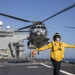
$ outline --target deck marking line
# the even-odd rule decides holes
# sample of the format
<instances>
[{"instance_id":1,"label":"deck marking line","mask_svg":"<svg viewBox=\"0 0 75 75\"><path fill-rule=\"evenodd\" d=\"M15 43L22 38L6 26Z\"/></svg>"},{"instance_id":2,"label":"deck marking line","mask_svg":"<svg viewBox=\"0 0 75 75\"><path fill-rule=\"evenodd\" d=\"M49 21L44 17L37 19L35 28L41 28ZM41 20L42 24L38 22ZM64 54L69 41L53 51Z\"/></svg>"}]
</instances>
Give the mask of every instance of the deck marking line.
<instances>
[{"instance_id":1,"label":"deck marking line","mask_svg":"<svg viewBox=\"0 0 75 75\"><path fill-rule=\"evenodd\" d=\"M75 75L75 74L73 74L63 70L61 70L59 71L67 75ZM42 65L49 68L52 68L52 66L47 65L43 63L39 63Z\"/></svg>"},{"instance_id":2,"label":"deck marking line","mask_svg":"<svg viewBox=\"0 0 75 75\"><path fill-rule=\"evenodd\" d=\"M0 67L3 67L3 65L0 65Z\"/></svg>"},{"instance_id":3,"label":"deck marking line","mask_svg":"<svg viewBox=\"0 0 75 75\"><path fill-rule=\"evenodd\" d=\"M68 75L75 75L75 74L73 74L63 70L60 70L60 72L61 72Z\"/></svg>"},{"instance_id":4,"label":"deck marking line","mask_svg":"<svg viewBox=\"0 0 75 75\"><path fill-rule=\"evenodd\" d=\"M38 66L27 66L27 68L38 68Z\"/></svg>"},{"instance_id":5,"label":"deck marking line","mask_svg":"<svg viewBox=\"0 0 75 75\"><path fill-rule=\"evenodd\" d=\"M49 66L43 63L40 63L40 64L49 68L52 68L52 66Z\"/></svg>"}]
</instances>

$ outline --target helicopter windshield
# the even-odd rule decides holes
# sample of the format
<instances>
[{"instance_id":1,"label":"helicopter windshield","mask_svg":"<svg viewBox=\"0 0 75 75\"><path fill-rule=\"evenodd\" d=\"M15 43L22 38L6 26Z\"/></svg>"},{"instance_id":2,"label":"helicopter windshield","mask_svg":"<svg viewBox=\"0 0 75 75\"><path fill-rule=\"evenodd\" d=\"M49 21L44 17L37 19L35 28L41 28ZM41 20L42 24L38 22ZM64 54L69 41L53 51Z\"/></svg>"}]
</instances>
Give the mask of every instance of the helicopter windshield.
<instances>
[{"instance_id":1,"label":"helicopter windshield","mask_svg":"<svg viewBox=\"0 0 75 75\"><path fill-rule=\"evenodd\" d=\"M41 29L46 29L46 27L45 26L41 26Z\"/></svg>"},{"instance_id":2,"label":"helicopter windshield","mask_svg":"<svg viewBox=\"0 0 75 75\"><path fill-rule=\"evenodd\" d=\"M37 28L40 28L40 26L37 26Z\"/></svg>"},{"instance_id":3,"label":"helicopter windshield","mask_svg":"<svg viewBox=\"0 0 75 75\"><path fill-rule=\"evenodd\" d=\"M36 27L37 26L33 26L32 28L31 26L31 29L35 29Z\"/></svg>"}]
</instances>

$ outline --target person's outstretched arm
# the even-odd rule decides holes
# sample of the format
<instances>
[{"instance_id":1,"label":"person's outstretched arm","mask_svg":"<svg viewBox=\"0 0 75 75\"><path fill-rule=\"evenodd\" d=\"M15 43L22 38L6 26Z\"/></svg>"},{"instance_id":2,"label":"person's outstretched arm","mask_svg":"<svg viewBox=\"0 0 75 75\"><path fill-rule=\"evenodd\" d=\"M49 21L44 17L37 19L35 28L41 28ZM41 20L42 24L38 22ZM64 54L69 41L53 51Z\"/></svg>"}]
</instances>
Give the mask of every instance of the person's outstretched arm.
<instances>
[{"instance_id":1,"label":"person's outstretched arm","mask_svg":"<svg viewBox=\"0 0 75 75\"><path fill-rule=\"evenodd\" d=\"M75 43L74 45L70 45L70 44L63 43L64 47L67 48L75 48Z\"/></svg>"},{"instance_id":2,"label":"person's outstretched arm","mask_svg":"<svg viewBox=\"0 0 75 75\"><path fill-rule=\"evenodd\" d=\"M46 50L52 48L52 42L50 43L49 44L44 46L40 48L36 48L36 50L41 51Z\"/></svg>"}]
</instances>

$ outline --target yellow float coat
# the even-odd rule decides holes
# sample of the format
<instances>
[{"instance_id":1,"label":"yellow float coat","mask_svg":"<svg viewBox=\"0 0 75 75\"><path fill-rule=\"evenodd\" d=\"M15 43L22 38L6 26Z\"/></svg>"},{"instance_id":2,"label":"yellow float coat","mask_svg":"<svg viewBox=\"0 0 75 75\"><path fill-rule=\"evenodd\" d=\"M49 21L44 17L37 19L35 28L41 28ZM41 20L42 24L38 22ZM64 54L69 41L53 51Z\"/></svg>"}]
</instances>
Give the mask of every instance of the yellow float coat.
<instances>
[{"instance_id":1,"label":"yellow float coat","mask_svg":"<svg viewBox=\"0 0 75 75\"><path fill-rule=\"evenodd\" d=\"M50 57L55 60L57 61L61 61L64 57L65 48L75 48L75 45L71 45L61 42L53 42L55 41L51 42L47 45L44 46L40 48L36 48L36 50L41 51L49 49L51 50L50 53Z\"/></svg>"}]
</instances>

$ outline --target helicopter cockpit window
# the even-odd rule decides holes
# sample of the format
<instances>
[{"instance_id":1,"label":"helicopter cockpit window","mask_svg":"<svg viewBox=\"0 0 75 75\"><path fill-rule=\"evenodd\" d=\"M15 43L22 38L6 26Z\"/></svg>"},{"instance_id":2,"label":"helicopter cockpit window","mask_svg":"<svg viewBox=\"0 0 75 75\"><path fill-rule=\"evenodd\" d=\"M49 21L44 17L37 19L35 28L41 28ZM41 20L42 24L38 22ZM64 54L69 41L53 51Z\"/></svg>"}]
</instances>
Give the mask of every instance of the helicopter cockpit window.
<instances>
[{"instance_id":1,"label":"helicopter cockpit window","mask_svg":"<svg viewBox=\"0 0 75 75\"><path fill-rule=\"evenodd\" d=\"M46 29L46 27L45 26L41 26L41 29Z\"/></svg>"},{"instance_id":2,"label":"helicopter cockpit window","mask_svg":"<svg viewBox=\"0 0 75 75\"><path fill-rule=\"evenodd\" d=\"M31 26L31 29L35 29L36 27L37 26L33 26L32 28Z\"/></svg>"},{"instance_id":3,"label":"helicopter cockpit window","mask_svg":"<svg viewBox=\"0 0 75 75\"><path fill-rule=\"evenodd\" d=\"M40 28L40 26L37 26L37 28Z\"/></svg>"}]
</instances>

